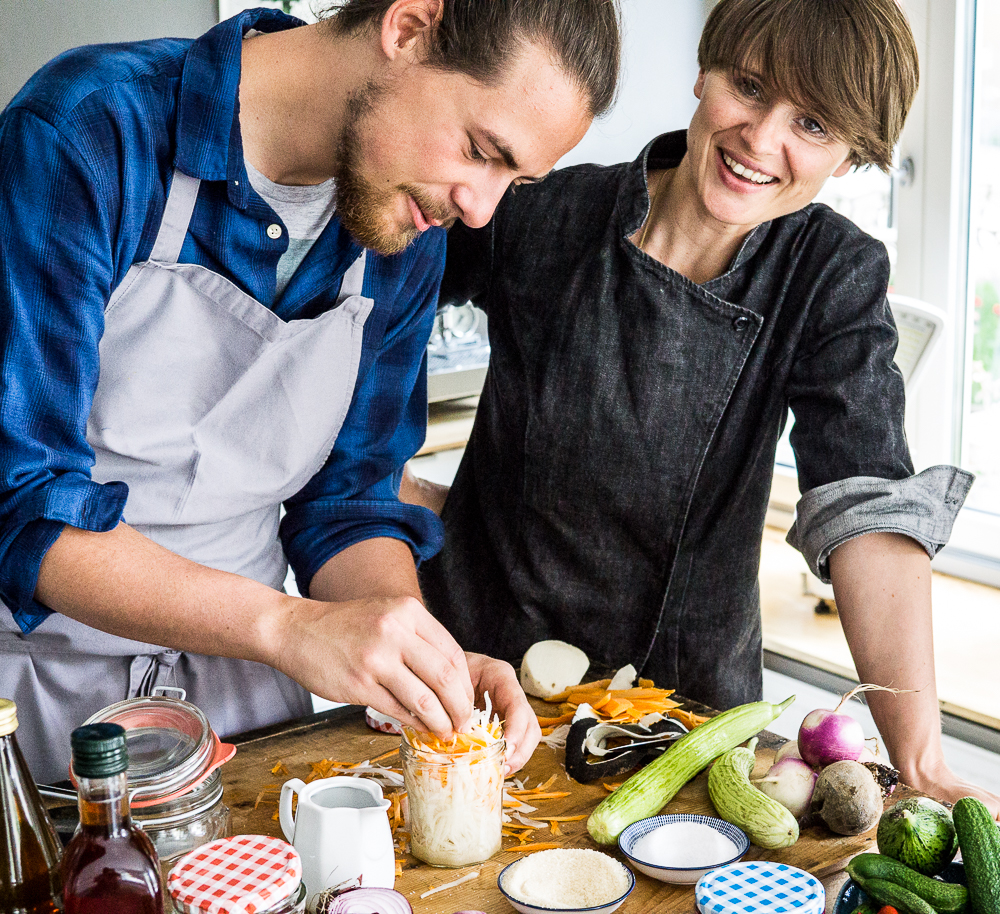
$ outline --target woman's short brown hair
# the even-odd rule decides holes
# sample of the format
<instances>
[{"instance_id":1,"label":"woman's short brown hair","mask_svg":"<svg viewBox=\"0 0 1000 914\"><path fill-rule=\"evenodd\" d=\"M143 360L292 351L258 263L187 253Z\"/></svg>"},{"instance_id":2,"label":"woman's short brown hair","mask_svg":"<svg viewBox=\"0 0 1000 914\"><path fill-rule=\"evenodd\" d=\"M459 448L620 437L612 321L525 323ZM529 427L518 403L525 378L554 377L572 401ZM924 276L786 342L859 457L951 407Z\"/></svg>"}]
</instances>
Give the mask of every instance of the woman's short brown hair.
<instances>
[{"instance_id":1,"label":"woman's short brown hair","mask_svg":"<svg viewBox=\"0 0 1000 914\"><path fill-rule=\"evenodd\" d=\"M907 21L896 0L719 0L708 18L698 48L700 69L746 70L760 74L768 88L814 114L832 134L850 145L854 165L874 164L886 172L891 166L893 151L917 88L920 68L915 43Z\"/></svg>"}]
</instances>

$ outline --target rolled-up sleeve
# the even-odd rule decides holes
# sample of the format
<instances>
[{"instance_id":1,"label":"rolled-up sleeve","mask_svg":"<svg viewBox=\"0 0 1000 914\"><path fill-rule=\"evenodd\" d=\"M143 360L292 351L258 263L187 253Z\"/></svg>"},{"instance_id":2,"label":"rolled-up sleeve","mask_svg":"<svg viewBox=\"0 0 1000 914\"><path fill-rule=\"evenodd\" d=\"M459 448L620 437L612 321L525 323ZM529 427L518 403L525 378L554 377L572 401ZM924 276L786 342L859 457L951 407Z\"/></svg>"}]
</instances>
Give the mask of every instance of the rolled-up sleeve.
<instances>
[{"instance_id":1,"label":"rolled-up sleeve","mask_svg":"<svg viewBox=\"0 0 1000 914\"><path fill-rule=\"evenodd\" d=\"M873 532L889 532L907 535L922 546L931 558L947 543L957 514L963 503L974 478L971 473L952 466L940 465L901 480L893 480L871 477L855 477L820 486L806 492L797 504L795 520L786 540L802 553L814 574L829 584L829 556L833 550L854 537Z\"/></svg>"},{"instance_id":2,"label":"rolled-up sleeve","mask_svg":"<svg viewBox=\"0 0 1000 914\"><path fill-rule=\"evenodd\" d=\"M375 308L389 310L393 315L356 388L347 417L325 466L300 493L286 503L280 536L300 592L307 596L311 579L327 560L358 541L385 536L406 541L418 562L438 552L444 539L440 519L426 508L399 502L398 491L404 465L424 443L427 421L426 350L432 327L444 263L444 232L431 230L401 256L409 259L409 269L403 271L399 287L384 300L376 299ZM365 282L380 286L377 276L368 275ZM382 269L377 260L372 269Z\"/></svg>"},{"instance_id":3,"label":"rolled-up sleeve","mask_svg":"<svg viewBox=\"0 0 1000 914\"><path fill-rule=\"evenodd\" d=\"M898 338L886 296L889 268L884 246L870 238L851 252L828 248L822 252L829 267L817 271L819 280L811 291L811 312L786 390L796 420L790 435L802 494L787 541L801 551L815 574L829 582L829 553L848 540L869 532L896 532L912 537L933 557L949 538L954 521L974 478L957 467L936 466L914 475L904 428L905 396L902 376L893 361Z\"/></svg>"},{"instance_id":4,"label":"rolled-up sleeve","mask_svg":"<svg viewBox=\"0 0 1000 914\"><path fill-rule=\"evenodd\" d=\"M121 518L128 489L123 483L97 484L89 477L95 456L86 439L86 425L98 376L98 345L103 329L103 311L114 281L110 241L114 202L72 141L37 112L11 106L0 121L0 367L0 596L23 631L32 631L50 612L33 599L41 560L65 524L97 532L113 528Z\"/></svg>"}]
</instances>

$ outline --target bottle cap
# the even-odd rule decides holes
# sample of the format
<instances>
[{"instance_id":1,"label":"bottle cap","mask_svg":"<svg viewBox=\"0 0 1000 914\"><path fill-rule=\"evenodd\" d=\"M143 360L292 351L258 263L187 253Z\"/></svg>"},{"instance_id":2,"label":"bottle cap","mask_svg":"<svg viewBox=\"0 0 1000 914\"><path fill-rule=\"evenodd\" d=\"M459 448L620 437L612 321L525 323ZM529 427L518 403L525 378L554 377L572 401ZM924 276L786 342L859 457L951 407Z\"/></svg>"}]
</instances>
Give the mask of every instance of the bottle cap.
<instances>
[{"instance_id":1,"label":"bottle cap","mask_svg":"<svg viewBox=\"0 0 1000 914\"><path fill-rule=\"evenodd\" d=\"M74 774L78 777L97 778L106 777L124 772L128 766L128 757L124 730L120 725L111 723L98 723L79 727L71 733L72 762Z\"/></svg>"},{"instance_id":2,"label":"bottle cap","mask_svg":"<svg viewBox=\"0 0 1000 914\"><path fill-rule=\"evenodd\" d=\"M16 705L12 700L0 698L0 736L5 736L14 732L18 726L18 722L16 709Z\"/></svg>"}]
</instances>

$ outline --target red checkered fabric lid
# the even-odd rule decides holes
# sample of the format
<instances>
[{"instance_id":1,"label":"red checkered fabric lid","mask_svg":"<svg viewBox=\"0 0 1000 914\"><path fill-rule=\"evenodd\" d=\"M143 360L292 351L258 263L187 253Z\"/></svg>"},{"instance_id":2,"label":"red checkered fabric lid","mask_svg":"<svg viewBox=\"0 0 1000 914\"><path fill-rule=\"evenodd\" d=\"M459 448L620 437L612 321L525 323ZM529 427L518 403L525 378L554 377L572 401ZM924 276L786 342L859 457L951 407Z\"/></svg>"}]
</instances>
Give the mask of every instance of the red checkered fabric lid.
<instances>
[{"instance_id":1,"label":"red checkered fabric lid","mask_svg":"<svg viewBox=\"0 0 1000 914\"><path fill-rule=\"evenodd\" d=\"M180 859L168 875L168 891L177 909L193 914L255 914L274 907L289 898L298 887L302 874L301 860L296 850L284 840L260 835L243 835L217 840L195 849Z\"/></svg>"}]
</instances>

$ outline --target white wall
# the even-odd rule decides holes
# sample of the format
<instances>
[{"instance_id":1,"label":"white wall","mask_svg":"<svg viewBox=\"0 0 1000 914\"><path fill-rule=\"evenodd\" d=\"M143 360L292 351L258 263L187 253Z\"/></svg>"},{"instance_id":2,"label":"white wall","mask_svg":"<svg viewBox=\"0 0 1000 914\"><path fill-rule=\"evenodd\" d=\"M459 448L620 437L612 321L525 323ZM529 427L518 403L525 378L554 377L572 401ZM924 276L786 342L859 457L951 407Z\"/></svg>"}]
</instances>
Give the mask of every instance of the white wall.
<instances>
[{"instance_id":1,"label":"white wall","mask_svg":"<svg viewBox=\"0 0 1000 914\"><path fill-rule=\"evenodd\" d=\"M696 58L697 44L709 5L703 0L622 0L624 43L622 86L618 101L612 113L594 124L579 145L559 162L560 166L588 162L610 164L634 159L650 139L665 131L687 127L696 105L693 90L698 71Z\"/></svg>"},{"instance_id":2,"label":"white wall","mask_svg":"<svg viewBox=\"0 0 1000 914\"><path fill-rule=\"evenodd\" d=\"M46 62L64 50L86 44L137 40L159 37L197 37L218 22L218 0L0 0L0 108L6 105L31 75Z\"/></svg>"}]
</instances>

